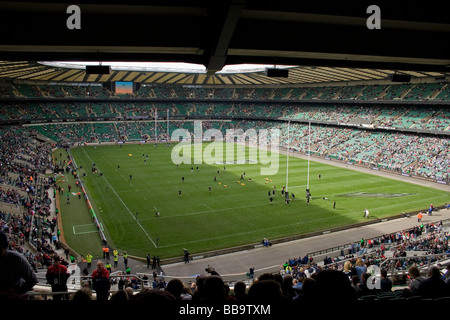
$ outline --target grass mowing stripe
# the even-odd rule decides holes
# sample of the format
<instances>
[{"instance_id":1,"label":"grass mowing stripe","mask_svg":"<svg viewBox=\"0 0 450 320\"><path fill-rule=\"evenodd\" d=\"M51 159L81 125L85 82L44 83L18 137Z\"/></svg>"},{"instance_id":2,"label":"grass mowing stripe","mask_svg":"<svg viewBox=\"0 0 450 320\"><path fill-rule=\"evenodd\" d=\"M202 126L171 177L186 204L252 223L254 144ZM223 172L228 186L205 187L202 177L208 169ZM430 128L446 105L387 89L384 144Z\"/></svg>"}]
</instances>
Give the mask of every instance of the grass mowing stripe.
<instances>
[{"instance_id":1,"label":"grass mowing stripe","mask_svg":"<svg viewBox=\"0 0 450 320\"><path fill-rule=\"evenodd\" d=\"M268 204L266 203L263 204L259 203L258 204L235 207L228 208L230 207L220 209L216 209L208 208L211 210L203 211L190 212L188 213L176 214L174 215L172 214L168 216L159 217L159 219L165 219L183 217L194 215L203 214L207 213L233 210L246 208L262 206L266 206ZM152 220L155 220L152 218L148 218L144 219L140 219L143 221Z\"/></svg>"},{"instance_id":2,"label":"grass mowing stripe","mask_svg":"<svg viewBox=\"0 0 450 320\"><path fill-rule=\"evenodd\" d=\"M221 239L225 237L230 237L241 236L264 231L274 230L282 228L291 227L297 225L301 225L309 223L316 223L320 221L324 221L332 219L341 218L345 216L352 216L358 214L362 216L362 212L358 211L348 212L343 214L339 214L339 217L333 216L326 217L304 221L300 221L296 223L291 223L284 225L280 225L268 228L264 228L250 231L243 232L219 236L219 237L206 238L185 242L168 245L160 246L160 248L166 248L186 244L204 242L208 242L212 240ZM398 205L399 204L393 205L385 206L381 208L373 209L373 211L377 211L381 209ZM418 200L416 201L410 201L413 202L417 202L422 200ZM429 198L434 199L439 197ZM236 208L230 208L231 210ZM212 211L207 211L210 213ZM373 215L370 216L373 218Z\"/></svg>"}]
</instances>

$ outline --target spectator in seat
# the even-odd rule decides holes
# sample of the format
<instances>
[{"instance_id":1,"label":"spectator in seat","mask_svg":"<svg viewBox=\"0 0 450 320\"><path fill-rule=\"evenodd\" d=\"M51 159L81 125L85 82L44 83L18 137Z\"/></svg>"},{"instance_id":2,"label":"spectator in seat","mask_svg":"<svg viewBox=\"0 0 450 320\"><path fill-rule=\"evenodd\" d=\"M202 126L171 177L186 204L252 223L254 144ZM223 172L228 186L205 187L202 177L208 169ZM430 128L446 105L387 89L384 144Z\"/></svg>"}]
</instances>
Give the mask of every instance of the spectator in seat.
<instances>
[{"instance_id":1,"label":"spectator in seat","mask_svg":"<svg viewBox=\"0 0 450 320\"><path fill-rule=\"evenodd\" d=\"M282 289L283 295L285 300L290 301L292 301L296 294L295 295L295 291L293 287L294 284L293 281L294 280L291 274L285 274L282 280Z\"/></svg>"},{"instance_id":2,"label":"spectator in seat","mask_svg":"<svg viewBox=\"0 0 450 320\"><path fill-rule=\"evenodd\" d=\"M345 275L342 271L334 270L324 270L318 273L316 277L315 276L317 294L321 300L325 301L329 301L350 302L356 301L357 296L355 291L352 287L347 275Z\"/></svg>"},{"instance_id":3,"label":"spectator in seat","mask_svg":"<svg viewBox=\"0 0 450 320\"><path fill-rule=\"evenodd\" d=\"M37 282L37 278L32 268L26 259L20 254L14 251L8 250L8 245L9 247L7 236L3 231L0 231L0 292L5 292L12 295L21 295L32 289Z\"/></svg>"},{"instance_id":4,"label":"spectator in seat","mask_svg":"<svg viewBox=\"0 0 450 320\"><path fill-rule=\"evenodd\" d=\"M243 281L239 281L235 283L234 288L234 297L237 301L241 302L245 302L246 301L248 297L246 293L246 285Z\"/></svg>"},{"instance_id":5,"label":"spectator in seat","mask_svg":"<svg viewBox=\"0 0 450 320\"><path fill-rule=\"evenodd\" d=\"M92 301L92 291L87 287L82 287L82 288L78 290L71 296L71 300L75 302L83 302Z\"/></svg>"},{"instance_id":6,"label":"spectator in seat","mask_svg":"<svg viewBox=\"0 0 450 320\"><path fill-rule=\"evenodd\" d=\"M182 282L178 279L171 279L168 283L165 290L171 293L177 300L181 300L181 295L184 287Z\"/></svg>"},{"instance_id":7,"label":"spectator in seat","mask_svg":"<svg viewBox=\"0 0 450 320\"><path fill-rule=\"evenodd\" d=\"M437 266L431 266L428 270L428 277L419 285L418 290L418 294L424 298L437 298L447 296L449 296L448 289L444 280L442 279L440 271Z\"/></svg>"},{"instance_id":8,"label":"spectator in seat","mask_svg":"<svg viewBox=\"0 0 450 320\"><path fill-rule=\"evenodd\" d=\"M166 304L172 301L176 301L176 299L170 292L162 290L156 289L144 289L140 291L140 292L133 296L131 300L141 303L145 303L145 304L149 303L150 308L154 306L162 307Z\"/></svg>"},{"instance_id":9,"label":"spectator in seat","mask_svg":"<svg viewBox=\"0 0 450 320\"><path fill-rule=\"evenodd\" d=\"M376 295L376 293L375 289L370 289L368 285L367 286L367 281L370 281L371 274L366 272L362 274L362 282L359 283L359 291L358 296L360 297L368 295Z\"/></svg>"},{"instance_id":10,"label":"spectator in seat","mask_svg":"<svg viewBox=\"0 0 450 320\"><path fill-rule=\"evenodd\" d=\"M380 274L381 274L380 285L380 292L388 292L392 291L392 287L393 285L392 280L387 277L387 270L383 269L381 269Z\"/></svg>"},{"instance_id":11,"label":"spectator in seat","mask_svg":"<svg viewBox=\"0 0 450 320\"><path fill-rule=\"evenodd\" d=\"M418 288L421 283L426 280L426 278L420 275L420 272L418 268L414 266L411 266L408 270L409 275L410 279L408 285L408 287L404 289L403 294L406 296L413 296L418 295Z\"/></svg>"},{"instance_id":12,"label":"spectator in seat","mask_svg":"<svg viewBox=\"0 0 450 320\"><path fill-rule=\"evenodd\" d=\"M293 301L297 303L306 304L312 302L316 302L317 300L316 287L316 282L314 278L304 278L302 282L302 284L301 289L296 290L297 295L294 297ZM358 281L359 283L359 278Z\"/></svg>"},{"instance_id":13,"label":"spectator in seat","mask_svg":"<svg viewBox=\"0 0 450 320\"><path fill-rule=\"evenodd\" d=\"M361 296L360 295L359 277L357 275L353 275L351 278L351 285L352 287L355 291L357 295L357 296Z\"/></svg>"},{"instance_id":14,"label":"spectator in seat","mask_svg":"<svg viewBox=\"0 0 450 320\"><path fill-rule=\"evenodd\" d=\"M350 278L348 279L352 279L352 278L354 274L355 270L352 264L352 263L348 260L344 262L343 270L344 274L345 274Z\"/></svg>"},{"instance_id":15,"label":"spectator in seat","mask_svg":"<svg viewBox=\"0 0 450 320\"><path fill-rule=\"evenodd\" d=\"M227 300L236 300L230 297L227 292L226 286L222 278L216 275L212 275L207 277L204 282L204 286L205 300L203 301L210 303L223 303Z\"/></svg>"},{"instance_id":16,"label":"spectator in seat","mask_svg":"<svg viewBox=\"0 0 450 320\"><path fill-rule=\"evenodd\" d=\"M274 280L259 280L254 282L249 289L248 296L248 303L262 304L267 303L274 304L282 302L283 296L282 289L280 283Z\"/></svg>"},{"instance_id":17,"label":"spectator in seat","mask_svg":"<svg viewBox=\"0 0 450 320\"><path fill-rule=\"evenodd\" d=\"M360 280L360 282L364 282L363 281L362 275L367 272L367 268L364 263L362 259L360 258L358 258L355 265L356 274L357 274Z\"/></svg>"}]
</instances>

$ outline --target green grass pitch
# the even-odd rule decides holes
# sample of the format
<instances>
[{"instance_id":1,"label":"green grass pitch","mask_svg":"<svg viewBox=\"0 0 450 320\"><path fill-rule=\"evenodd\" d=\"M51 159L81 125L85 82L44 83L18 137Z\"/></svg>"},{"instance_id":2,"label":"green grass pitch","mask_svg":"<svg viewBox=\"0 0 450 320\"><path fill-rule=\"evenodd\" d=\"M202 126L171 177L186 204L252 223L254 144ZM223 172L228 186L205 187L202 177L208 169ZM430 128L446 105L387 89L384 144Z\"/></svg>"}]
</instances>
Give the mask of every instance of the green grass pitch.
<instances>
[{"instance_id":1,"label":"green grass pitch","mask_svg":"<svg viewBox=\"0 0 450 320\"><path fill-rule=\"evenodd\" d=\"M185 247L192 254L251 243L258 243L264 238L273 239L346 225L362 221L365 207L370 210L370 219L386 217L414 210L427 209L431 202L436 206L448 201L447 192L310 161L310 187L313 199L307 204L305 198L307 178L307 160L289 157L289 191L295 194L295 200L287 205L280 191L286 183L286 155L279 155L279 169L277 175L261 176L260 168L268 165L250 163L236 164L224 164L181 164L177 167L171 160L172 147L167 147L163 144L153 145L124 144L121 148L119 145L78 147L71 150L77 165L82 167L79 171L94 208L102 223L111 246L134 255L145 257L149 253L165 258L181 256ZM101 255L101 244L96 230L85 225L92 223L83 201L72 196L71 203L67 205L65 196L60 199L65 238L80 255L88 252ZM273 203L269 202L268 192L276 185L276 192ZM60 178L59 183L66 189L70 180ZM91 169L94 162L101 174L93 174ZM243 172L247 173L244 180L239 179ZM335 199L336 209L332 208ZM250 149L246 147L247 156ZM156 216L158 210L161 216Z\"/></svg>"}]
</instances>

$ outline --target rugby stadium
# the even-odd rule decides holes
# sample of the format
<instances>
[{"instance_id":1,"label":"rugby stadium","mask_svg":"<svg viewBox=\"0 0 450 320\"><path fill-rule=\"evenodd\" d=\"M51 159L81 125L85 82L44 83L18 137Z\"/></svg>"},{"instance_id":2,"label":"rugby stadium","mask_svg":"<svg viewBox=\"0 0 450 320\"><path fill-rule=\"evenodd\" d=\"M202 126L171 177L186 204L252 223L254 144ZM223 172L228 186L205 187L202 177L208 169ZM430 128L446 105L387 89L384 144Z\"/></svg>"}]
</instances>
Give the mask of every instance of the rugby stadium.
<instances>
[{"instance_id":1,"label":"rugby stadium","mask_svg":"<svg viewBox=\"0 0 450 320\"><path fill-rule=\"evenodd\" d=\"M32 282L22 293L7 280L0 281L4 298L27 300L131 300L151 302L233 303L306 305L317 298L357 302L446 302L450 297L447 269L450 264L448 241L450 221L450 105L448 37L450 26L443 7L411 4L407 11L391 3L368 4L362 1L346 6L264 1L232 0L228 1L170 1L135 3L81 1L77 4L0 1L0 24L5 32L0 43L0 128L1 134L0 205L3 255L20 257L30 270L23 283ZM413 283L417 277L428 281L430 288ZM99 274L107 280L107 290L100 289ZM251 310L234 308L235 314L248 315ZM189 310L176 308L176 316Z\"/></svg>"}]
</instances>

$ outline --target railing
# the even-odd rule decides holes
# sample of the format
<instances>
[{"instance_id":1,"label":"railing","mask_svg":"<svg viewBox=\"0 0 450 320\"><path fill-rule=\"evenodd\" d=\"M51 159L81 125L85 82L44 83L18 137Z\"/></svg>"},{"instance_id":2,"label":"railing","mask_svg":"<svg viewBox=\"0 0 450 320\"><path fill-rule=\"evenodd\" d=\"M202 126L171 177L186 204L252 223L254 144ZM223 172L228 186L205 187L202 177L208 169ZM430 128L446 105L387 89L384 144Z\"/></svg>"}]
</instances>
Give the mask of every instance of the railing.
<instances>
[{"instance_id":1,"label":"railing","mask_svg":"<svg viewBox=\"0 0 450 320\"><path fill-rule=\"evenodd\" d=\"M389 277L408 274L408 269L400 270L395 270L396 261L400 260L423 259L428 263L418 267L422 274L426 274L427 270L433 265L437 265L442 268L450 263L450 253L443 253L439 254L422 254L404 257L395 257L387 258L379 264L379 270L387 268ZM50 297L60 296L64 300L68 300L70 295L74 294L79 289L83 287L91 288L91 276L79 276L79 285L70 287L68 291L60 292L52 292L48 285L44 285L48 291L31 291L24 294L32 299L34 299L41 296L43 300L47 300ZM150 287L151 280L147 279L135 274L130 274L120 275L110 275L110 279L129 278L135 278L139 284L139 289L147 288ZM325 266L328 268L338 267L338 265L343 265L345 261L353 259L352 257L341 261L328 264ZM236 279L241 277L245 274L235 274L233 279L224 280L231 283L237 281ZM117 288L109 290L111 295L120 290ZM246 279L249 281L244 281L249 287L251 280ZM265 270L261 270L260 274L266 272ZM95 291L93 291L93 297L95 297ZM439 260L435 260L435 258L442 258ZM447 259L441 259L443 258L449 258Z\"/></svg>"},{"instance_id":2,"label":"railing","mask_svg":"<svg viewBox=\"0 0 450 320\"><path fill-rule=\"evenodd\" d=\"M396 270L395 267L397 260L415 260L420 259L423 263L424 259L427 263L419 267L419 270L423 271L427 271L432 265L437 264L435 265L445 266L450 264L450 259L450 253L443 253L439 254L424 254L402 257L394 257L388 258L384 261L380 263L381 270L384 266L384 269L390 270L390 273L388 270L388 274L395 275L407 274L409 270ZM435 258L439 258L442 257L449 258L449 259L445 260L434 260Z\"/></svg>"},{"instance_id":3,"label":"railing","mask_svg":"<svg viewBox=\"0 0 450 320\"><path fill-rule=\"evenodd\" d=\"M420 254L411 256L401 257L391 257L387 258L379 264L379 270L383 269L387 269L388 276L401 275L408 274L408 269L395 270L395 267L398 260L414 260L421 259L426 260L427 264L418 267L421 273L425 274L432 265L438 265L441 267L448 265L450 262L450 253L443 253L439 254ZM331 263L326 265L326 268L330 268L337 267L344 264L347 261L354 259L355 258L348 258L337 262ZM438 257L449 258L445 260L433 260ZM417 263L421 261L415 261Z\"/></svg>"},{"instance_id":4,"label":"railing","mask_svg":"<svg viewBox=\"0 0 450 320\"><path fill-rule=\"evenodd\" d=\"M92 276L71 276L68 281L68 291L52 292L48 284L41 284L42 288L43 287L41 291L29 291L24 295L36 300L37 297L41 297L46 300L50 297L61 296L61 299L68 300L70 296L80 289L84 287L92 288L91 282ZM145 288L149 287L151 283L151 279L145 279L135 274L128 274L116 275L112 274L110 277L110 282L112 279L127 278L134 278L138 281L139 285L139 289ZM112 289L108 291L112 294L120 290L117 288ZM95 290L93 290L93 296L95 296Z\"/></svg>"}]
</instances>

